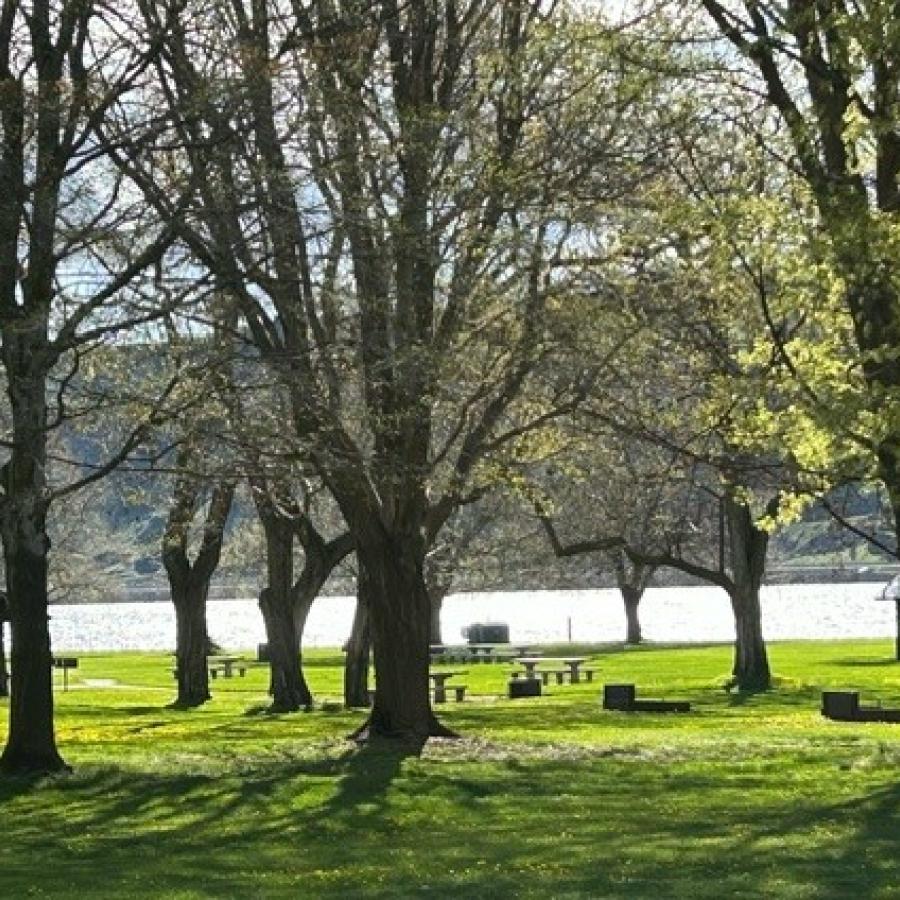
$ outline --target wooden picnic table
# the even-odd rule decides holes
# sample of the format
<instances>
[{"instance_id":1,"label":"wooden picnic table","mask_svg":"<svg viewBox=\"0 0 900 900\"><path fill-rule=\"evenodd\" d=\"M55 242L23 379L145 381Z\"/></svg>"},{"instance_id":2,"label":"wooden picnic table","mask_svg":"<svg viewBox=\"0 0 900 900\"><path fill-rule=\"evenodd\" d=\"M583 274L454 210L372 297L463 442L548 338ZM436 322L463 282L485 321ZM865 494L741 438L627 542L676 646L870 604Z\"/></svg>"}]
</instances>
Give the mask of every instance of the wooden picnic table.
<instances>
[{"instance_id":1,"label":"wooden picnic table","mask_svg":"<svg viewBox=\"0 0 900 900\"><path fill-rule=\"evenodd\" d=\"M466 674L466 670L443 670L429 672L429 677L433 683L434 691L434 703L440 703L446 702L446 695L447 681L453 677ZM451 685L450 687L453 688L464 687Z\"/></svg>"},{"instance_id":2,"label":"wooden picnic table","mask_svg":"<svg viewBox=\"0 0 900 900\"><path fill-rule=\"evenodd\" d=\"M206 659L210 670L210 674L214 679L220 670L224 678L229 678L233 676L236 667L242 676L246 670L246 666L240 657L220 656L211 656Z\"/></svg>"},{"instance_id":3,"label":"wooden picnic table","mask_svg":"<svg viewBox=\"0 0 900 900\"><path fill-rule=\"evenodd\" d=\"M544 663L550 664L557 663L567 666L569 670L570 680L572 684L580 682L580 667L588 659L584 657L563 657L523 656L515 658L515 662L523 666L526 679L534 679L538 676L537 666Z\"/></svg>"}]
</instances>

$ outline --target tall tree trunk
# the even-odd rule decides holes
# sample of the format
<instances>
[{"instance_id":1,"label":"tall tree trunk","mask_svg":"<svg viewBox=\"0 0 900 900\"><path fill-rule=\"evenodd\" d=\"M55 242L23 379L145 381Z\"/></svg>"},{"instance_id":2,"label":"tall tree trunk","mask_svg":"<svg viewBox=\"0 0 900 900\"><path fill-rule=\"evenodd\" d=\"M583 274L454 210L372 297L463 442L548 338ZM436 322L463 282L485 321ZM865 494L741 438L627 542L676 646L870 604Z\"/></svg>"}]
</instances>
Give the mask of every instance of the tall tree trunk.
<instances>
[{"instance_id":1,"label":"tall tree trunk","mask_svg":"<svg viewBox=\"0 0 900 900\"><path fill-rule=\"evenodd\" d=\"M229 479L217 483L212 491L201 540L194 561L189 560L188 535L199 503L201 486L195 477L183 473L177 479L172 503L163 540L162 560L169 579L171 595L176 614L176 665L178 690L175 706L185 708L197 707L210 699L207 659L208 641L206 606L211 580L220 560L226 522L231 508L236 483ZM181 472L186 471L197 450L187 441L179 454L178 467Z\"/></svg>"},{"instance_id":2,"label":"tall tree trunk","mask_svg":"<svg viewBox=\"0 0 900 900\"><path fill-rule=\"evenodd\" d=\"M729 593L735 620L736 639L733 672L734 684L742 691L768 690L771 686L771 673L762 631L760 589L764 573L769 534L755 526L750 508L727 495L724 501L729 538L729 547L733 586Z\"/></svg>"},{"instance_id":3,"label":"tall tree trunk","mask_svg":"<svg viewBox=\"0 0 900 900\"><path fill-rule=\"evenodd\" d=\"M304 551L304 566L291 592L294 630L295 631L302 676L303 636L312 604L319 595L328 578L334 570L353 549L354 545L350 533L344 533L329 541L325 541L306 513L300 512L294 522L296 533Z\"/></svg>"},{"instance_id":4,"label":"tall tree trunk","mask_svg":"<svg viewBox=\"0 0 900 900\"><path fill-rule=\"evenodd\" d=\"M619 586L623 599L626 621L626 632L625 643L630 644L640 644L642 640L642 634L639 616L639 604L643 593L629 585Z\"/></svg>"},{"instance_id":5,"label":"tall tree trunk","mask_svg":"<svg viewBox=\"0 0 900 900\"><path fill-rule=\"evenodd\" d=\"M170 590L176 616L176 660L177 690L176 707L189 708L201 705L210 699L208 665L207 667L208 635L206 609L209 585L209 579L199 579L192 577L191 572L186 570L177 573L169 572Z\"/></svg>"},{"instance_id":6,"label":"tall tree trunk","mask_svg":"<svg viewBox=\"0 0 900 900\"><path fill-rule=\"evenodd\" d=\"M45 376L31 371L31 360L40 353L45 340L23 328L3 334L3 353L7 372L11 374L8 387L13 421L13 444L10 458L2 470L5 497L0 510L12 647L11 652L12 669L9 730L6 745L0 760L0 770L7 772L56 771L67 768L56 747L55 737L48 604L48 556L51 542L47 533Z\"/></svg>"},{"instance_id":7,"label":"tall tree trunk","mask_svg":"<svg viewBox=\"0 0 900 900\"><path fill-rule=\"evenodd\" d=\"M431 708L429 685L429 668L430 602L423 574L424 551L419 537L408 531L368 547L357 541L357 554L361 569L366 571L366 587L376 680L376 686L372 710L364 733L371 737L386 737L420 745L430 736L454 736L452 732L440 725Z\"/></svg>"},{"instance_id":8,"label":"tall tree trunk","mask_svg":"<svg viewBox=\"0 0 900 900\"><path fill-rule=\"evenodd\" d=\"M625 643L630 644L639 644L643 641L639 615L639 605L656 567L637 561L630 561L624 551L616 551L613 555L613 565L618 587L622 596L626 619L626 632Z\"/></svg>"},{"instance_id":9,"label":"tall tree trunk","mask_svg":"<svg viewBox=\"0 0 900 900\"><path fill-rule=\"evenodd\" d=\"M260 593L260 607L263 614L269 649L270 671L270 690L273 711L290 712L312 707L313 698L302 672L293 604L293 550L294 526L288 517L280 513L270 501L257 499L257 510L264 529L266 543L267 587Z\"/></svg>"},{"instance_id":10,"label":"tall tree trunk","mask_svg":"<svg viewBox=\"0 0 900 900\"><path fill-rule=\"evenodd\" d=\"M344 675L344 702L347 707L368 707L371 702L368 683L371 642L368 609L368 588L364 571L360 564L357 588L357 601L350 636L346 644Z\"/></svg>"}]
</instances>

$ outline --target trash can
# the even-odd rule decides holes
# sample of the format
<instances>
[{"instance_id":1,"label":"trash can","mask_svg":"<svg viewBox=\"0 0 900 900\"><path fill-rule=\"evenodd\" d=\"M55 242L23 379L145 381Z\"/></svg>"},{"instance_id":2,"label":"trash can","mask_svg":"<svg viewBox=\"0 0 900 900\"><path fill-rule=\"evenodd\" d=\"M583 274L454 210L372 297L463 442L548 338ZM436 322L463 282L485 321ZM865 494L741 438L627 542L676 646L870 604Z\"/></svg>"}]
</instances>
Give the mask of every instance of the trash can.
<instances>
[{"instance_id":1,"label":"trash can","mask_svg":"<svg viewBox=\"0 0 900 900\"><path fill-rule=\"evenodd\" d=\"M257 646L257 662L270 662L269 649L268 643L259 643Z\"/></svg>"},{"instance_id":2,"label":"trash can","mask_svg":"<svg viewBox=\"0 0 900 900\"><path fill-rule=\"evenodd\" d=\"M476 623L463 628L462 634L469 644L492 644L509 643L509 626L504 623Z\"/></svg>"},{"instance_id":3,"label":"trash can","mask_svg":"<svg viewBox=\"0 0 900 900\"><path fill-rule=\"evenodd\" d=\"M542 683L540 679L536 678L532 679L513 679L508 682L508 695L510 699L529 697L541 696L542 692Z\"/></svg>"}]
</instances>

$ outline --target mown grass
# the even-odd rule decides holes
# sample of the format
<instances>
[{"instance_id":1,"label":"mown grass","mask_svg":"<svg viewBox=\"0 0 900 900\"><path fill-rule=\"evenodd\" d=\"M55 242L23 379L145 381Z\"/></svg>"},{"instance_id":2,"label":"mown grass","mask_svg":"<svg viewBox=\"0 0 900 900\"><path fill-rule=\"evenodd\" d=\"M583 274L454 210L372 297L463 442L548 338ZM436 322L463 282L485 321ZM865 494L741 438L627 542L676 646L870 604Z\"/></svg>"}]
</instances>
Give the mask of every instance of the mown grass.
<instances>
[{"instance_id":1,"label":"mown grass","mask_svg":"<svg viewBox=\"0 0 900 900\"><path fill-rule=\"evenodd\" d=\"M832 898L900 896L900 726L828 723L818 715L819 693L826 687L861 688L866 701L900 706L900 668L887 641L776 643L770 648L778 690L745 698L724 693L731 649L721 646L678 648L589 647L600 682L551 688L540 700L503 700L507 666L466 665L471 701L443 706L442 718L466 737L460 742L431 742L420 757L382 748L359 749L343 740L363 716L336 708L341 682L339 653L309 653L307 674L324 709L288 716L266 714L266 669L253 667L246 677L215 681L213 701L198 711L172 711L171 657L145 654L83 655L68 692L56 691L59 746L76 771L68 776L0 782L4 834L0 842L0 896L217 898L394 897L779 897ZM598 703L602 682L634 681L642 696L690 698L695 710L683 715L604 713Z\"/></svg>"}]
</instances>

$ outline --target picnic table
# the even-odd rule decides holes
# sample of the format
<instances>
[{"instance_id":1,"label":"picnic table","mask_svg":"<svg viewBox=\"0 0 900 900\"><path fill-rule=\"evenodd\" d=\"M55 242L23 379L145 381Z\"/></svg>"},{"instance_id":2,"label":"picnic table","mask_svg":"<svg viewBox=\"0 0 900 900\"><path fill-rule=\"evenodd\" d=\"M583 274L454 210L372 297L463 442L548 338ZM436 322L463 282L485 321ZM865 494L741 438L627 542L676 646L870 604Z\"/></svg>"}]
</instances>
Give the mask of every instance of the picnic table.
<instances>
[{"instance_id":1,"label":"picnic table","mask_svg":"<svg viewBox=\"0 0 900 900\"><path fill-rule=\"evenodd\" d=\"M549 672L542 673L537 670L537 666L541 664L560 664L568 668L568 673L571 683L579 683L582 670L581 669L582 664L587 661L587 657L555 657L533 656L516 657L514 661L524 667L526 679L534 679L540 674L549 675ZM592 669L588 676L589 681L593 676ZM559 683L562 683L562 679L558 678Z\"/></svg>"},{"instance_id":2,"label":"picnic table","mask_svg":"<svg viewBox=\"0 0 900 900\"><path fill-rule=\"evenodd\" d=\"M240 657L218 656L211 656L207 658L207 663L209 667L210 676L214 679L221 673L224 678L232 678L236 669L239 675L244 676L246 672L246 665Z\"/></svg>"},{"instance_id":3,"label":"picnic table","mask_svg":"<svg viewBox=\"0 0 900 900\"><path fill-rule=\"evenodd\" d=\"M433 683L434 697L434 703L440 703L446 702L447 681L456 676L466 674L465 670L444 670L429 672L429 677ZM466 685L449 685L450 689L455 692L457 701L462 701L466 689Z\"/></svg>"}]
</instances>

